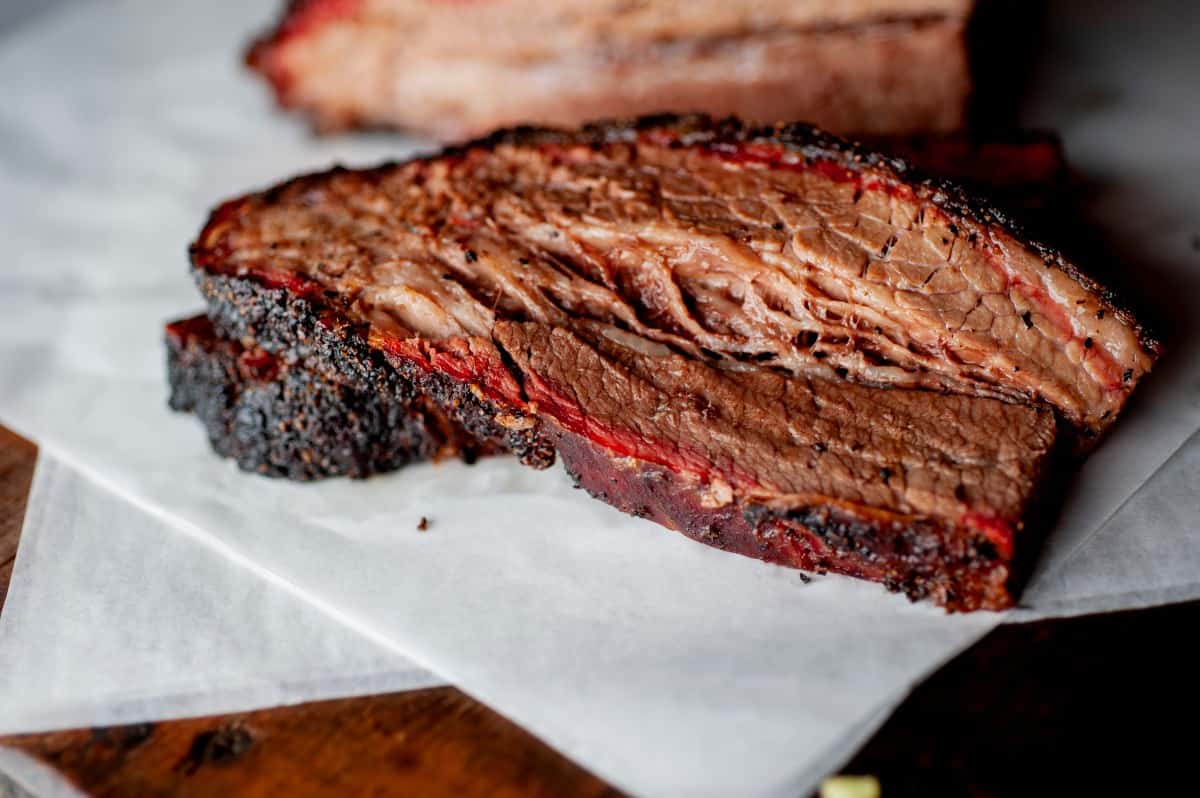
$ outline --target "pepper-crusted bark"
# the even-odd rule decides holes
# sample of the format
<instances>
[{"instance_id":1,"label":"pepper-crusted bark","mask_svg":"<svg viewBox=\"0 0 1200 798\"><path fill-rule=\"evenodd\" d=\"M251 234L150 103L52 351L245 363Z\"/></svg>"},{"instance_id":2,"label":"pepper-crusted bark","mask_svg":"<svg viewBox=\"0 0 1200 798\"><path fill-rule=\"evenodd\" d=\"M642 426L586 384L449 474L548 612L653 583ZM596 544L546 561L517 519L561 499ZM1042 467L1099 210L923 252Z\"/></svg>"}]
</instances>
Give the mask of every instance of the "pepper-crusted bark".
<instances>
[{"instance_id":1,"label":"pepper-crusted bark","mask_svg":"<svg viewBox=\"0 0 1200 798\"><path fill-rule=\"evenodd\" d=\"M171 408L195 414L203 422L215 451L237 461L240 467L267 475L302 480L336 476L359 478L394 470L414 461L460 456L469 461L494 451L495 447L475 439L427 398L399 381L389 381L390 390L376 383L356 384L353 376L314 369L289 357L217 337L209 319L200 316L168 324L166 334Z\"/></svg>"},{"instance_id":2,"label":"pepper-crusted bark","mask_svg":"<svg viewBox=\"0 0 1200 798\"><path fill-rule=\"evenodd\" d=\"M554 460L552 447L538 435L532 418L520 411L503 412L484 396L477 383L458 381L435 370L425 357L391 358L372 346L366 325L347 323L343 308L325 303L335 300L314 296L300 298L287 289L252 280L196 272L198 287L208 306L208 317L222 340L252 341L263 351L303 365L304 370L318 378L345 380L365 390L380 393L404 404L415 401L430 406L454 420L481 452L507 451L516 454L523 463L538 468L548 467Z\"/></svg>"}]
</instances>

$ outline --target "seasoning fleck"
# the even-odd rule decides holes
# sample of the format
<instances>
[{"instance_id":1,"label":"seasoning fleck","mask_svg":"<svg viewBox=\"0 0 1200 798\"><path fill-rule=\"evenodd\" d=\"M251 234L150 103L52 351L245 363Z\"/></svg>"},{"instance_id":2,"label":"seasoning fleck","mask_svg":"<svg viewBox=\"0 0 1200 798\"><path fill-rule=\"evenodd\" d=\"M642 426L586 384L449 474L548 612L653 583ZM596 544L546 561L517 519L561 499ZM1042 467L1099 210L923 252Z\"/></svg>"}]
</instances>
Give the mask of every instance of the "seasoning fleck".
<instances>
[{"instance_id":1,"label":"seasoning fleck","mask_svg":"<svg viewBox=\"0 0 1200 798\"><path fill-rule=\"evenodd\" d=\"M427 531L429 527L429 521L427 517L421 516L417 524L417 531Z\"/></svg>"},{"instance_id":2,"label":"seasoning fleck","mask_svg":"<svg viewBox=\"0 0 1200 798\"><path fill-rule=\"evenodd\" d=\"M1091 349L1094 344L1092 337L1087 337L1084 341L1084 347L1087 349Z\"/></svg>"},{"instance_id":3,"label":"seasoning fleck","mask_svg":"<svg viewBox=\"0 0 1200 798\"><path fill-rule=\"evenodd\" d=\"M478 254L473 250L469 249L465 251L465 258L468 263L475 263L478 259Z\"/></svg>"},{"instance_id":4,"label":"seasoning fleck","mask_svg":"<svg viewBox=\"0 0 1200 798\"><path fill-rule=\"evenodd\" d=\"M1031 315L1030 311L1026 311L1022 314L1021 318L1027 328L1032 328L1033 324Z\"/></svg>"}]
</instances>

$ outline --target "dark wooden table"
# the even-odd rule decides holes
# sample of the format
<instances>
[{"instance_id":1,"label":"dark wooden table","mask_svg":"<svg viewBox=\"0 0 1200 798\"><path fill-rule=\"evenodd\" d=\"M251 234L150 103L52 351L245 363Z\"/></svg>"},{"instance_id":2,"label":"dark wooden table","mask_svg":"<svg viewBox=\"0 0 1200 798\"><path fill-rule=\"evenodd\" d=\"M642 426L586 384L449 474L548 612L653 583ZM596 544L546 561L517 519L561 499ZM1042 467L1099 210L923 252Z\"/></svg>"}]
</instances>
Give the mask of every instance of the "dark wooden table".
<instances>
[{"instance_id":1,"label":"dark wooden table","mask_svg":"<svg viewBox=\"0 0 1200 798\"><path fill-rule=\"evenodd\" d=\"M1194 642L1200 616L1200 601L1166 608L999 628L922 684L844 770L879 776L885 796L1200 795L1200 779L1190 767L1199 742L1200 694ZM511 722L456 689L445 687L201 718L0 738L0 742L39 758L89 794L100 796L311 796L404 795L435 796L615 796L618 792ZM0 607L7 588L36 455L36 447L0 426ZM8 794L0 776L0 797Z\"/></svg>"}]
</instances>

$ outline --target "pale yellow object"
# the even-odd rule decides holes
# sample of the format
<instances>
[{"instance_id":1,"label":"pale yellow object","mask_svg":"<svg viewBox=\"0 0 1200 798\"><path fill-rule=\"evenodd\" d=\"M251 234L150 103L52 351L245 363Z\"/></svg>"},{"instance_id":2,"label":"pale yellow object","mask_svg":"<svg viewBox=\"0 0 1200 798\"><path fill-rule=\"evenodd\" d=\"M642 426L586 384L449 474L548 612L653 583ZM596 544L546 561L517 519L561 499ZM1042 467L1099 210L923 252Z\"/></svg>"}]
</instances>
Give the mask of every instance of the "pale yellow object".
<instances>
[{"instance_id":1,"label":"pale yellow object","mask_svg":"<svg viewBox=\"0 0 1200 798\"><path fill-rule=\"evenodd\" d=\"M878 780L872 776L835 776L826 779L822 782L819 791L820 798L881 798L881 788Z\"/></svg>"}]
</instances>

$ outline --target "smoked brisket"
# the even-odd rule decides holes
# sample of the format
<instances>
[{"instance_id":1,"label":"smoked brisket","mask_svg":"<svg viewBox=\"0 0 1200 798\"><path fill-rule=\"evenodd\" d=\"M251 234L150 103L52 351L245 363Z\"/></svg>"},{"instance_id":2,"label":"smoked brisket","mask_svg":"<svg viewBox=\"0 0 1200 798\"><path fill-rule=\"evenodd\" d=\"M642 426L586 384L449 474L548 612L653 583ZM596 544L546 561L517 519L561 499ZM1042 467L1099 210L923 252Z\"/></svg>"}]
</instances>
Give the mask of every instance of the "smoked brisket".
<instances>
[{"instance_id":1,"label":"smoked brisket","mask_svg":"<svg viewBox=\"0 0 1200 798\"><path fill-rule=\"evenodd\" d=\"M418 392L484 445L506 449L539 467L560 456L579 484L602 499L716 546L792 566L854 574L956 609L1008 606L1019 578L1018 562L1037 546L1034 514L1066 438L1076 448L1107 428L1152 362L1159 346L1118 301L1058 253L1026 239L1003 215L947 183L916 177L905 164L801 126L750 128L700 117L659 117L569 131L519 129L407 163L303 177L219 207L193 248L193 266L218 333L323 374L356 374L355 384Z\"/></svg>"},{"instance_id":2,"label":"smoked brisket","mask_svg":"<svg viewBox=\"0 0 1200 798\"><path fill-rule=\"evenodd\" d=\"M304 357L290 356L286 366L253 342L221 340L205 316L170 323L166 330L172 408L193 413L206 427L217 452L235 459L244 468L262 473L301 479L335 476L365 477L434 456L458 455L469 459L498 450L496 445L476 439L432 410L422 395L412 395L417 417L431 420L424 445L414 445L413 431L421 426L382 424L377 421L395 417L402 405L396 391L378 390L369 385L346 386L346 375L334 369L315 372ZM901 155L932 173L966 182L995 196L1004 206L1040 216L1060 204L1066 169L1058 139L1045 133L1022 133L980 141L956 134L904 139L886 139L875 142L883 151Z\"/></svg>"}]
</instances>

